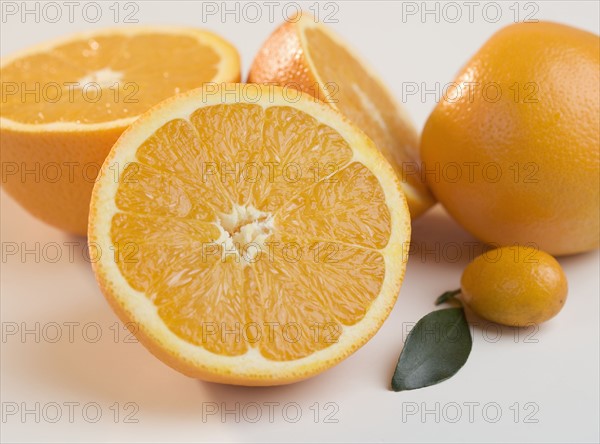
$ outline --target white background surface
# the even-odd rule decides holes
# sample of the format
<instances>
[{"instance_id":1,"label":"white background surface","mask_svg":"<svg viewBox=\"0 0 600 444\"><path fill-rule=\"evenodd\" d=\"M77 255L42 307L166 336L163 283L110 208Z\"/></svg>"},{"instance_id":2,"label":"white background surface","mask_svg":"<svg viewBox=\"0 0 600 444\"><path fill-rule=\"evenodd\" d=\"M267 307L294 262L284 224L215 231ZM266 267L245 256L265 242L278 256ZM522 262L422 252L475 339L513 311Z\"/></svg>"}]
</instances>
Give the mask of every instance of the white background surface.
<instances>
[{"instance_id":1,"label":"white background surface","mask_svg":"<svg viewBox=\"0 0 600 444\"><path fill-rule=\"evenodd\" d=\"M563 442L599 442L599 252L559 259L569 278L570 294L565 307L558 317L540 327L539 331L503 329L474 320L474 349L465 367L452 379L436 386L411 392L395 393L389 390L389 382L409 327L433 308L433 300L443 291L458 287L460 275L469 258L467 242L474 240L437 208L413 224L417 253L411 258L398 303L379 333L363 348L336 367L308 381L284 387L250 388L219 385L188 379L159 362L139 344L125 341L126 334L100 294L84 256L85 240L64 234L35 220L2 191L1 208L1 236L3 248L10 243L40 251L38 260L35 255L2 257L1 314L3 332L1 354L1 395L3 412L16 405L20 413L2 418L2 442L87 442L306 441L497 442L510 441ZM465 3L458 2L464 17L455 24L434 15L403 17L400 2L340 2L334 27L376 68L421 129L436 100L435 95L405 97L403 90L411 81L431 89L451 81L455 73L494 31L514 20L514 2L499 2L503 18L495 24L481 13L486 2L478 2L472 24ZM139 23L183 24L213 29L237 46L242 56L244 76L260 44L282 20L283 2L276 6L272 24L263 3L263 19L256 24L234 16L203 18L201 2L137 2ZM72 24L66 18L54 24L29 16L25 22L14 16L1 18L1 55L65 33L114 24L108 3L102 2L103 19L92 25L76 14ZM554 20L598 33L599 7L596 1L538 2L535 18ZM450 262L450 242L465 247L458 262ZM124 415L137 405L136 423L125 422ZM39 410L40 417L21 415L23 409ZM41 334L21 336L23 328L37 329ZM219 413L203 418L203 410L218 407ZM253 424L256 408L255 402L262 408L262 417ZM50 263L58 245L62 256L58 262ZM51 424L58 403L63 417ZM239 421L232 412L222 418L224 409L240 412ZM18 335L4 334L15 325L20 330ZM62 338L51 343L59 325ZM103 416L92 424L98 406ZM319 403L320 417L315 418L315 403ZM446 18L454 18L454 12L446 8ZM302 415L292 423L299 405ZM521 13L533 10L521 3ZM269 418L269 403L273 402L273 417ZM71 259L67 242L74 243ZM72 419L67 403L74 403ZM98 328L103 336L94 343Z\"/></svg>"}]
</instances>

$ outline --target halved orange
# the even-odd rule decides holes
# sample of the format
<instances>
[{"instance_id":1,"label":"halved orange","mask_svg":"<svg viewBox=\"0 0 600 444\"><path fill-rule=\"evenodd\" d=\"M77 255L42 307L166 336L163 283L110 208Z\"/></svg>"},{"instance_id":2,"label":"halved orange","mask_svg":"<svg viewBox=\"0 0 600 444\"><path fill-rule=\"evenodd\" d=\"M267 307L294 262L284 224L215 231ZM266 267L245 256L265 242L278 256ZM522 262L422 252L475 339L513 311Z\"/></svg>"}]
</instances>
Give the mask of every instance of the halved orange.
<instances>
[{"instance_id":1,"label":"halved orange","mask_svg":"<svg viewBox=\"0 0 600 444\"><path fill-rule=\"evenodd\" d=\"M274 84L297 88L314 96L340 111L365 132L374 142L394 168L401 179L413 220L419 216L435 203L435 199L421 179L418 134L409 117L374 71L337 35L329 28L319 23L309 14L303 12L279 27L266 41L255 58L248 77L248 82Z\"/></svg>"},{"instance_id":2,"label":"halved orange","mask_svg":"<svg viewBox=\"0 0 600 444\"><path fill-rule=\"evenodd\" d=\"M280 88L248 84L231 84L218 87L213 85L168 99L142 116L119 139L106 160L92 196L89 225L89 243L96 276L103 293L123 321L134 323L139 340L161 360L187 375L211 381L248 385L273 385L293 382L319 373L350 355L376 333L395 303L403 279L410 228L409 212L397 176L370 139L339 113L310 96L295 90L293 96Z\"/></svg>"},{"instance_id":3,"label":"halved orange","mask_svg":"<svg viewBox=\"0 0 600 444\"><path fill-rule=\"evenodd\" d=\"M111 147L127 126L150 107L174 94L202 86L206 82L240 81L239 54L228 42L213 34L199 29L155 26L105 29L78 34L27 49L2 60L0 67L2 86L0 125L2 169L2 183L8 193L35 216L63 230L82 235L86 234L90 195L98 172Z\"/></svg>"}]
</instances>

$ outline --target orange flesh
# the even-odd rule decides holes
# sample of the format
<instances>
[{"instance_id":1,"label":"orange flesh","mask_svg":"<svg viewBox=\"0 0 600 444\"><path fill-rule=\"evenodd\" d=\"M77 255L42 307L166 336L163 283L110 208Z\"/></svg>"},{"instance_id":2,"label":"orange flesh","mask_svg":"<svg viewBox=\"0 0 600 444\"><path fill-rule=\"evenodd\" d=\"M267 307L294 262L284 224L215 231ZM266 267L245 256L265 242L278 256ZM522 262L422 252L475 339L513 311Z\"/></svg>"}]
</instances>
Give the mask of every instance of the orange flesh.
<instances>
[{"instance_id":1,"label":"orange flesh","mask_svg":"<svg viewBox=\"0 0 600 444\"><path fill-rule=\"evenodd\" d=\"M405 174L399 166L410 162L414 163L405 171L412 171L418 167L417 135L407 121L399 116L397 107L390 98L389 94L364 68L361 63L342 46L337 43L319 28L306 28L304 32L310 57L318 73L328 90L324 92L323 99L336 107L370 137L403 178L404 182L408 181L413 188L419 189L428 194L426 188L419 180L419 174ZM331 60L334 54L336 60Z\"/></svg>"},{"instance_id":2,"label":"orange flesh","mask_svg":"<svg viewBox=\"0 0 600 444\"><path fill-rule=\"evenodd\" d=\"M119 210L112 219L111 236L119 269L130 285L153 301L163 322L180 338L220 355L238 356L255 347L265 358L284 361L302 358L334 344L344 327L359 323L380 291L385 273L385 262L379 250L387 245L391 231L390 214L378 179L365 167L352 159L353 151L337 132L302 112L289 107L234 104L201 107L187 119L175 119L162 126L137 149L136 162L128 165L120 180L115 202Z\"/></svg>"},{"instance_id":3,"label":"orange flesh","mask_svg":"<svg viewBox=\"0 0 600 444\"><path fill-rule=\"evenodd\" d=\"M201 86L202 82L214 79L221 57L210 47L189 36L147 33L135 35L101 36L72 42L60 45L46 52L34 54L19 59L2 68L2 115L15 121L31 124L59 122L98 123L139 115L155 104L177 93ZM199 67L192 71L189 66Z\"/></svg>"}]
</instances>

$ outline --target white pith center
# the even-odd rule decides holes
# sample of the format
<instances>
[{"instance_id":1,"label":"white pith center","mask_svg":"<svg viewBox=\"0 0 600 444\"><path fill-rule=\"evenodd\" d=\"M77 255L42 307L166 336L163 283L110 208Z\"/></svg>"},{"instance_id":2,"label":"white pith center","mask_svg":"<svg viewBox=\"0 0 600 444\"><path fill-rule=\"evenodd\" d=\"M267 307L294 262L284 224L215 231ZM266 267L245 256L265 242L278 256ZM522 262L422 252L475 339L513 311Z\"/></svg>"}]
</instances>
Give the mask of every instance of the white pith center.
<instances>
[{"instance_id":1,"label":"white pith center","mask_svg":"<svg viewBox=\"0 0 600 444\"><path fill-rule=\"evenodd\" d=\"M217 242L221 248L222 260L226 260L227 256L234 255L236 260L239 260L243 266L247 265L252 262L261 251L266 251L266 243L268 238L272 233L274 226L274 218L271 213L261 211L250 205L246 206L234 205L232 212L228 214L220 214L216 225L221 229L221 235Z\"/></svg>"},{"instance_id":2,"label":"white pith center","mask_svg":"<svg viewBox=\"0 0 600 444\"><path fill-rule=\"evenodd\" d=\"M102 88L107 88L112 86L119 82L123 79L123 73L118 71L114 71L110 68L105 68L88 73L85 77L78 79L76 87L82 89L87 85L94 83L99 85Z\"/></svg>"}]
</instances>

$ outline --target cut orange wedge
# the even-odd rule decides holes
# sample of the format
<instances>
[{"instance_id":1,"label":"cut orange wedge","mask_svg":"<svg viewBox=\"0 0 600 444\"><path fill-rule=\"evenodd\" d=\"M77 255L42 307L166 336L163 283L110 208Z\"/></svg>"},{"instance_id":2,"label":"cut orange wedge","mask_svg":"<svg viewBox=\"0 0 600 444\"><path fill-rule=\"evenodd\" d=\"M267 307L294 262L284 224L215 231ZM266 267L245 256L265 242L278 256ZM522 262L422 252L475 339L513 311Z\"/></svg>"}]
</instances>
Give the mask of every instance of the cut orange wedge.
<instances>
[{"instance_id":1,"label":"cut orange wedge","mask_svg":"<svg viewBox=\"0 0 600 444\"><path fill-rule=\"evenodd\" d=\"M391 93L371 68L353 52L343 40L327 27L317 23L314 17L304 12L278 28L263 45L253 62L248 78L248 82L274 84L297 88L314 96L340 111L364 131L375 143L394 168L401 179L403 187L413 219L419 216L435 203L433 196L421 179L418 135L409 117L394 99Z\"/></svg>"},{"instance_id":2,"label":"cut orange wedge","mask_svg":"<svg viewBox=\"0 0 600 444\"><path fill-rule=\"evenodd\" d=\"M76 234L85 235L91 191L98 172L111 147L126 127L150 107L174 94L202 86L206 82L240 81L239 57L234 47L216 35L198 29L166 27L132 27L100 30L75 35L28 49L2 60L0 67L2 86L0 121L2 167L2 183L6 190L32 214L57 227Z\"/></svg>"},{"instance_id":3,"label":"cut orange wedge","mask_svg":"<svg viewBox=\"0 0 600 444\"><path fill-rule=\"evenodd\" d=\"M376 333L395 303L403 279L410 228L409 212L397 176L370 139L338 112L296 89L292 95L278 87L231 84L218 87L213 85L168 99L142 116L119 139L106 160L92 196L89 225L89 241L96 277L104 294L123 321L134 323L139 340L164 362L187 375L211 381L248 385L273 385L293 382L319 373L350 355ZM116 181L112 172L120 171Z\"/></svg>"}]
</instances>

